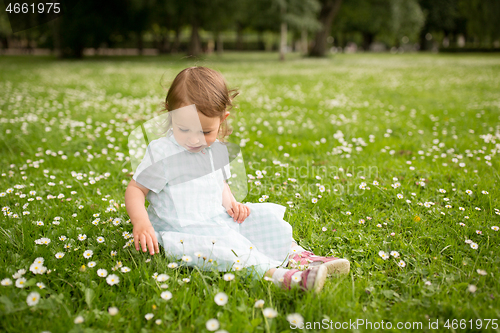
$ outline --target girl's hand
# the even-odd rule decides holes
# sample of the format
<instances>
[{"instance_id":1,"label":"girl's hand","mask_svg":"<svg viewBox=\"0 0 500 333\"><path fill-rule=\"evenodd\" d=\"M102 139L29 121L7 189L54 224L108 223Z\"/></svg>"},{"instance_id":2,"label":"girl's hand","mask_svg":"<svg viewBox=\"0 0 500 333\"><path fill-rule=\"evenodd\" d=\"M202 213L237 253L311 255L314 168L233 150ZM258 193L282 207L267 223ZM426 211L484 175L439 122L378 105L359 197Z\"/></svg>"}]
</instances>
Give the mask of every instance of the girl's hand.
<instances>
[{"instance_id":1,"label":"girl's hand","mask_svg":"<svg viewBox=\"0 0 500 333\"><path fill-rule=\"evenodd\" d=\"M232 217L233 217L233 220L240 224L249 216L250 212L250 208L247 206L243 204L239 203L235 201L232 201L231 204L232 208L227 209L227 213Z\"/></svg>"},{"instance_id":2,"label":"girl's hand","mask_svg":"<svg viewBox=\"0 0 500 333\"><path fill-rule=\"evenodd\" d=\"M134 242L136 250L139 251L139 241L141 245L143 252L146 252L148 247L151 255L154 255L154 252L159 253L159 248L157 239L155 233L154 229L150 222L148 223L137 223L134 225L133 232Z\"/></svg>"}]
</instances>

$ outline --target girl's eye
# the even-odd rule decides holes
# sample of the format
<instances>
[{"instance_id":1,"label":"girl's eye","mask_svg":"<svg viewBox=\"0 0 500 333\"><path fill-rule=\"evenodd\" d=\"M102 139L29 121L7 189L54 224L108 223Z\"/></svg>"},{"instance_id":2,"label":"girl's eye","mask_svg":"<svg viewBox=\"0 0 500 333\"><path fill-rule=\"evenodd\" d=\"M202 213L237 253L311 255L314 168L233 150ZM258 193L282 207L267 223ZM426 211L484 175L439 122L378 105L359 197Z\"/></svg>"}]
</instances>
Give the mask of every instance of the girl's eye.
<instances>
[{"instance_id":1,"label":"girl's eye","mask_svg":"<svg viewBox=\"0 0 500 333\"><path fill-rule=\"evenodd\" d=\"M190 130L182 129L179 128L180 131L183 132L187 132ZM203 132L204 135L206 135L212 132L210 131L206 132Z\"/></svg>"}]
</instances>

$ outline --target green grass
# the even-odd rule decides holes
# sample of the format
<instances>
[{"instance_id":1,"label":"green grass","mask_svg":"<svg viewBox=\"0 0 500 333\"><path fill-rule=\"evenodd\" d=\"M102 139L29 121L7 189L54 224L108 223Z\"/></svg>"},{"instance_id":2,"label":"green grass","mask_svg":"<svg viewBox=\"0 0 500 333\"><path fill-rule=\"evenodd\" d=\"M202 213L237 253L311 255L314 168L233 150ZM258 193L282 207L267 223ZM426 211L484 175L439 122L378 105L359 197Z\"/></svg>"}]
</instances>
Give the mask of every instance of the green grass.
<instances>
[{"instance_id":1,"label":"green grass","mask_svg":"<svg viewBox=\"0 0 500 333\"><path fill-rule=\"evenodd\" d=\"M363 319L373 322L390 321L395 332L398 322L422 322L423 331L453 331L444 327L446 320L462 319L466 327L457 331L472 332L484 330L487 319L499 319L500 236L492 227L500 225L499 167L500 121L500 59L499 55L364 54L331 56L327 59L305 59L293 54L282 64L276 54L232 53L196 61L179 57L102 58L79 61L57 61L51 58L0 57L0 185L0 206L10 208L0 216L0 279L10 278L14 284L0 287L0 330L7 332L43 331L58 332L206 331L205 322L217 317L221 328L230 332L291 331L286 315L299 312L306 322L330 321L335 324ZM249 139L242 149L247 173L255 176L257 170L267 170L259 185L249 182L249 193L244 201L257 202L262 195L270 196L265 201L287 206L285 218L293 227L295 237L302 246L319 254L348 258L352 262L349 276L329 278L320 295L278 289L271 282L245 277L245 272L235 272L236 280L224 281L221 273L183 268L170 269L163 250L154 256L136 250L122 234L133 230L123 205L126 184L130 179L126 133L155 115L170 83L179 71L191 65L204 65L221 71L231 87L239 87L238 109L233 110L231 143ZM174 297L167 301L162 299L160 284L152 274L169 274L168 289ZM260 298L279 315L268 320L253 304ZM40 256L51 273L33 274L28 268ZM96 274L98 268L119 276L120 282L112 286ZM26 287L18 289L12 276L20 269L26 269ZM213 296L221 290L230 297L226 306L216 306ZM28 306L26 296L35 289L42 297L36 306ZM401 257L382 260L378 251L398 251ZM119 260L131 272L112 271ZM43 236L52 240L47 246L34 243ZM117 316L108 315L110 305L119 308ZM439 330L429 330L429 322L439 321ZM93 250L92 259L85 259L83 251ZM75 325L74 321L80 314L85 322ZM468 239L477 244L476 250L464 241ZM94 214L100 214L97 226L93 225ZM92 260L97 266L80 269ZM54 257L59 251L66 254L61 260ZM153 320L144 319L147 313L154 313ZM78 240L78 234L86 234L86 241ZM105 243L97 243L98 236L104 236ZM406 263L405 267L397 266L400 259ZM60 216L60 225L51 223ZM110 222L120 217L118 226ZM322 193L316 184L326 187Z\"/></svg>"}]
</instances>

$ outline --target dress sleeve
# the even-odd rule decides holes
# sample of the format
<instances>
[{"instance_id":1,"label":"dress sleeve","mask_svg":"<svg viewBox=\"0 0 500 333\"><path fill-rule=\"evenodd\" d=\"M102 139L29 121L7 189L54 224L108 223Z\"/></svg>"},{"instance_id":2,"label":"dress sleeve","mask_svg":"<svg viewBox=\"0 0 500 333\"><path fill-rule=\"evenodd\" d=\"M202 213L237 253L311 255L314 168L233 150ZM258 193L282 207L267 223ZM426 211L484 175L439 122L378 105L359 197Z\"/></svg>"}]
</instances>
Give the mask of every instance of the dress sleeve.
<instances>
[{"instance_id":1,"label":"dress sleeve","mask_svg":"<svg viewBox=\"0 0 500 333\"><path fill-rule=\"evenodd\" d=\"M148 146L144 157L134 173L133 178L137 183L156 193L158 193L164 188L167 183L167 170L166 166L167 156L165 143L159 139L151 142Z\"/></svg>"},{"instance_id":2,"label":"dress sleeve","mask_svg":"<svg viewBox=\"0 0 500 333\"><path fill-rule=\"evenodd\" d=\"M231 178L230 165L231 164L227 164L223 167L224 175L224 180L226 180L230 178Z\"/></svg>"}]
</instances>

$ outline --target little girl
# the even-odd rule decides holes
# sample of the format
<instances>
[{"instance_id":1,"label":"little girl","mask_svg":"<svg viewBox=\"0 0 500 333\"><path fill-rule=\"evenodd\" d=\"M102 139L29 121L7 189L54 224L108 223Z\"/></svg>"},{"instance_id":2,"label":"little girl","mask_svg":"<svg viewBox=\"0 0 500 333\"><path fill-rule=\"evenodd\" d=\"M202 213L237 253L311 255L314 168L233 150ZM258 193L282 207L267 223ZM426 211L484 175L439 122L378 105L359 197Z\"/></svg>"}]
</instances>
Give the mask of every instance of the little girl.
<instances>
[{"instance_id":1,"label":"little girl","mask_svg":"<svg viewBox=\"0 0 500 333\"><path fill-rule=\"evenodd\" d=\"M321 257L305 250L293 241L291 224L283 220L286 207L272 203L241 203L236 201L226 181L231 177L227 146L223 138L231 133L226 121L234 99L239 93L234 89L229 91L223 77L219 72L203 67L191 67L181 71L174 80L166 96L165 109L168 113L165 135L149 143L146 153L128 186L125 195L125 204L133 226L134 243L138 251L140 243L144 252L149 248L150 254L159 253L159 244L163 246L166 253L184 261L190 266L206 267L212 264L220 271L252 266L260 276L271 278L277 286L288 289L295 286L305 290L321 291L327 275L335 273L345 274L349 272L349 260L332 257ZM145 210L145 197L149 202L149 208ZM286 269L287 265L293 269Z\"/></svg>"}]
</instances>

